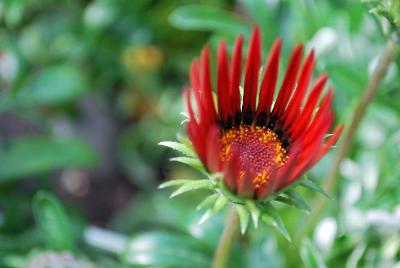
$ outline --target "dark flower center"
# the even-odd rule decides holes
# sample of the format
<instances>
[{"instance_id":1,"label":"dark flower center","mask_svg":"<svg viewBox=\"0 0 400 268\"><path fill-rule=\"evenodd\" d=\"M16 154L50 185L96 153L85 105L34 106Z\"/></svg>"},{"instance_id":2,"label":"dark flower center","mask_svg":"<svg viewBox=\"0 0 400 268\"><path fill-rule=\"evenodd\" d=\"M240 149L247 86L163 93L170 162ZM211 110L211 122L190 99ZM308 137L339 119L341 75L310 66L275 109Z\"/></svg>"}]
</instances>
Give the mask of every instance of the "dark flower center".
<instances>
[{"instance_id":1,"label":"dark flower center","mask_svg":"<svg viewBox=\"0 0 400 268\"><path fill-rule=\"evenodd\" d=\"M264 126L248 125L242 124L244 125L237 126L223 132L220 139L221 143L221 160L225 163L231 158L233 153L238 154L239 163L242 177L247 173L255 177L252 180L253 186L257 189L264 186L273 172L280 167L285 164L288 156L285 148L275 132Z\"/></svg>"}]
</instances>

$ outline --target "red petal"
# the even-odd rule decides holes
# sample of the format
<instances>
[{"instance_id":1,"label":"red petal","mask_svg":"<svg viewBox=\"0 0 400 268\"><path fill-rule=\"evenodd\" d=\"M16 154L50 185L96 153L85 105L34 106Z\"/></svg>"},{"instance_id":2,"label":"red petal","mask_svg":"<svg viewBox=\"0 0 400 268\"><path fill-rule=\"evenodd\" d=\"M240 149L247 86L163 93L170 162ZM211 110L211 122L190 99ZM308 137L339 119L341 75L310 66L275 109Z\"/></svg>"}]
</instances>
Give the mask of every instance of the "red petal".
<instances>
[{"instance_id":1,"label":"red petal","mask_svg":"<svg viewBox=\"0 0 400 268\"><path fill-rule=\"evenodd\" d=\"M200 80L199 61L196 59L192 61L192 62L190 70L190 78L196 102L200 117L200 122L204 121L206 115L201 95Z\"/></svg>"},{"instance_id":2,"label":"red petal","mask_svg":"<svg viewBox=\"0 0 400 268\"><path fill-rule=\"evenodd\" d=\"M296 140L296 139L304 130L311 121L317 103L328 78L327 74L323 74L316 80L311 90L311 92L297 120L292 124L288 130L289 133L293 133L291 135L292 140Z\"/></svg>"},{"instance_id":3,"label":"red petal","mask_svg":"<svg viewBox=\"0 0 400 268\"><path fill-rule=\"evenodd\" d=\"M233 151L230 157L230 158L226 164L225 168L224 177L224 181L226 186L234 193L236 193L238 187L237 182L239 181L240 175L240 164L239 155ZM236 150L233 147L232 150Z\"/></svg>"},{"instance_id":4,"label":"red petal","mask_svg":"<svg viewBox=\"0 0 400 268\"><path fill-rule=\"evenodd\" d=\"M218 56L218 68L217 88L218 102L218 109L221 119L226 122L229 112L229 107L228 103L229 99L229 90L230 82L228 64L228 59L225 42L221 42L219 47Z\"/></svg>"},{"instance_id":5,"label":"red petal","mask_svg":"<svg viewBox=\"0 0 400 268\"><path fill-rule=\"evenodd\" d=\"M220 147L220 143L219 140L220 134L218 129L216 125L212 125L209 129L205 140L207 149L206 148L207 154L207 169L213 173L221 171Z\"/></svg>"},{"instance_id":6,"label":"red petal","mask_svg":"<svg viewBox=\"0 0 400 268\"><path fill-rule=\"evenodd\" d=\"M239 36L236 41L234 46L232 60L231 65L232 63L231 70L231 82L232 80L230 92L231 110L231 116L235 116L239 111L240 113L240 101L241 103L240 94L241 73L242 71L242 52L243 40L243 36Z\"/></svg>"},{"instance_id":7,"label":"red petal","mask_svg":"<svg viewBox=\"0 0 400 268\"><path fill-rule=\"evenodd\" d=\"M255 27L252 35L249 47L248 57L246 65L246 72L244 84L243 110L244 112L249 111L254 112L256 107L256 99L258 84L258 78L260 69L261 59L261 50L260 31L258 27Z\"/></svg>"},{"instance_id":8,"label":"red petal","mask_svg":"<svg viewBox=\"0 0 400 268\"><path fill-rule=\"evenodd\" d=\"M294 49L285 75L278 96L273 110L273 114L281 117L289 99L291 96L294 89L297 75L301 61L303 46L299 43Z\"/></svg>"},{"instance_id":9,"label":"red petal","mask_svg":"<svg viewBox=\"0 0 400 268\"><path fill-rule=\"evenodd\" d=\"M301 73L298 80L298 84L294 93L288 105L287 110L285 114L286 118L284 119L286 128L291 125L299 114L300 113L301 105L310 81L314 67L314 61L315 57L314 55L314 51L311 51L304 63L302 69Z\"/></svg>"},{"instance_id":10,"label":"red petal","mask_svg":"<svg viewBox=\"0 0 400 268\"><path fill-rule=\"evenodd\" d=\"M215 121L216 119L216 113L215 106L212 95L212 88L210 74L210 66L209 47L205 47L202 52L201 63L201 78L200 83L202 91L203 96L202 96L207 119L205 119L209 122Z\"/></svg>"},{"instance_id":11,"label":"red petal","mask_svg":"<svg viewBox=\"0 0 400 268\"><path fill-rule=\"evenodd\" d=\"M268 61L266 69L260 90L260 94L259 101L257 109L257 115L265 112L265 113L269 114L271 107L274 95L279 69L280 50L281 50L282 41L279 37L274 43L270 52Z\"/></svg>"}]
</instances>

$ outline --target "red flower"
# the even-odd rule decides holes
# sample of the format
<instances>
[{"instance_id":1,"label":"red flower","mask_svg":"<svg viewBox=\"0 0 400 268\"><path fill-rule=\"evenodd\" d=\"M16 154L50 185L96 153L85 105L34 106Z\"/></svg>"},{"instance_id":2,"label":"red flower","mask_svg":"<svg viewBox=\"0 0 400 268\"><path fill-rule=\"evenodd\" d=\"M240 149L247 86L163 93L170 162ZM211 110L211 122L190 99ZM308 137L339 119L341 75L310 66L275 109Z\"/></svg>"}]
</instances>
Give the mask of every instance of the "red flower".
<instances>
[{"instance_id":1,"label":"red flower","mask_svg":"<svg viewBox=\"0 0 400 268\"><path fill-rule=\"evenodd\" d=\"M217 61L216 91L217 97L215 102L213 95L213 88L211 80L209 46L203 49L200 60L193 60L190 71L191 89L185 90L189 120L187 127L188 135L199 158L210 172L222 172L225 185L232 192L242 197L261 198L272 194L293 183L325 155L341 134L342 126L338 127L330 137L326 139L334 119L334 115L331 106L333 94L330 88L325 95L322 92L328 78L326 74L320 75L307 92L314 67L315 56L313 50L302 60L303 45L299 44L294 48L285 74L276 98L274 94L277 82L281 47L281 39L276 40L270 52L264 73L261 78L261 45L259 27L253 30L248 52L243 87L243 95L240 91L242 72L242 51L243 37L239 36L234 45L232 58L229 63L225 42L220 42ZM190 91L193 91L195 107L193 107Z\"/></svg>"}]
</instances>

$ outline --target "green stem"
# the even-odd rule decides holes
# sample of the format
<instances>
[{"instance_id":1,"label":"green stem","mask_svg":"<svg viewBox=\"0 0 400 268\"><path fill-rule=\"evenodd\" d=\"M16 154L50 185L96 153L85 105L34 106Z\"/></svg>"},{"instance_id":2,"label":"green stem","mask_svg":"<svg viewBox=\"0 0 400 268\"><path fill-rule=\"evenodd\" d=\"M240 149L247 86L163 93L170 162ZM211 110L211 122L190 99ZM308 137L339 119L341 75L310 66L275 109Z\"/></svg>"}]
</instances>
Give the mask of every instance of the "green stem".
<instances>
[{"instance_id":1,"label":"green stem","mask_svg":"<svg viewBox=\"0 0 400 268\"><path fill-rule=\"evenodd\" d=\"M223 268L227 267L229 259L230 252L233 244L238 235L239 225L238 227L239 221L238 216L236 210L234 206L232 206L227 218L224 230L218 244L213 260L212 264L212 268Z\"/></svg>"},{"instance_id":2,"label":"green stem","mask_svg":"<svg viewBox=\"0 0 400 268\"><path fill-rule=\"evenodd\" d=\"M343 138L336 151L336 155L331 169L325 181L324 187L327 192L331 192L335 190L337 179L337 175L342 161L347 154L348 150L351 146L353 141L354 135L364 115L367 108L371 102L378 89L380 83L384 78L389 66L395 58L397 50L397 45L391 41L388 41L386 48L383 54L379 59L378 64L373 73L364 91L364 93L356 109L351 121ZM305 229L300 230L296 237L296 241L300 242L309 232L318 221L323 210L326 205L327 201L325 198L321 197L316 200L312 213L308 218L308 222L304 225Z\"/></svg>"}]
</instances>

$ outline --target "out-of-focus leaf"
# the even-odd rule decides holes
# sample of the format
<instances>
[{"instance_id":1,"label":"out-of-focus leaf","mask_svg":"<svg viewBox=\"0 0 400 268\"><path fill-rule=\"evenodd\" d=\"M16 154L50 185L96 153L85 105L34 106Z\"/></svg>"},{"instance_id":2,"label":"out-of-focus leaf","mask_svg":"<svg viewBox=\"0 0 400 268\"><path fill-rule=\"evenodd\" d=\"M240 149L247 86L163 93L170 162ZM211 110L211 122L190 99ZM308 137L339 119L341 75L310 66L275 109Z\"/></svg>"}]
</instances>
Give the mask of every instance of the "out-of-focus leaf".
<instances>
[{"instance_id":1,"label":"out-of-focus leaf","mask_svg":"<svg viewBox=\"0 0 400 268\"><path fill-rule=\"evenodd\" d=\"M45 173L53 170L67 167L84 166L93 165L95 157L94 153L90 147L78 140L73 139L65 140L59 140L40 137L31 137L29 138L18 138L0 147L0 181L3 182L20 178L24 176Z\"/></svg>"},{"instance_id":2,"label":"out-of-focus leaf","mask_svg":"<svg viewBox=\"0 0 400 268\"><path fill-rule=\"evenodd\" d=\"M210 261L212 257L212 251L206 245L191 237L183 234L162 232L150 232L134 236L128 243L127 248L120 258L125 262L132 265L160 266L165 267L197 267L202 268L210 266Z\"/></svg>"},{"instance_id":3,"label":"out-of-focus leaf","mask_svg":"<svg viewBox=\"0 0 400 268\"><path fill-rule=\"evenodd\" d=\"M300 255L306 268L325 268L327 267L324 263L320 254L314 246L310 240L306 239L307 240L304 240L300 251Z\"/></svg>"},{"instance_id":4,"label":"out-of-focus leaf","mask_svg":"<svg viewBox=\"0 0 400 268\"><path fill-rule=\"evenodd\" d=\"M0 234L0 255L4 256L8 253L25 252L34 247L39 245L42 241L42 237L38 234L37 230L32 228L33 229L28 229L20 233L16 234Z\"/></svg>"},{"instance_id":5,"label":"out-of-focus leaf","mask_svg":"<svg viewBox=\"0 0 400 268\"><path fill-rule=\"evenodd\" d=\"M27 1L23 0L6 0L5 3L5 19L6 23L10 26L14 26L18 25L21 21L22 20L25 7L26 7Z\"/></svg>"},{"instance_id":6,"label":"out-of-focus leaf","mask_svg":"<svg viewBox=\"0 0 400 268\"><path fill-rule=\"evenodd\" d=\"M214 30L239 32L245 29L244 25L239 18L236 17L229 12L215 6L197 5L186 5L178 8L172 12L169 18L170 23L174 26L180 29L187 30L209 30L214 31Z\"/></svg>"},{"instance_id":7,"label":"out-of-focus leaf","mask_svg":"<svg viewBox=\"0 0 400 268\"><path fill-rule=\"evenodd\" d=\"M42 104L53 105L63 103L76 99L86 88L86 80L82 73L75 66L68 64L60 64L43 69L29 80L26 86L17 93L15 99L16 105L44 105Z\"/></svg>"},{"instance_id":8,"label":"out-of-focus leaf","mask_svg":"<svg viewBox=\"0 0 400 268\"><path fill-rule=\"evenodd\" d=\"M48 192L40 191L34 196L33 201L33 210L36 221L42 233L44 239L48 247L55 250L74 250L74 242L72 237L72 233L64 210L60 203L55 196Z\"/></svg>"},{"instance_id":9,"label":"out-of-focus leaf","mask_svg":"<svg viewBox=\"0 0 400 268\"><path fill-rule=\"evenodd\" d=\"M261 268L266 268L266 260L268 263L268 268L272 268L287 267L284 265L283 256L284 250L280 250L276 238L270 229L259 228L256 232L250 234L248 249L244 252L240 252L246 261L246 265L242 265L242 267Z\"/></svg>"}]
</instances>

